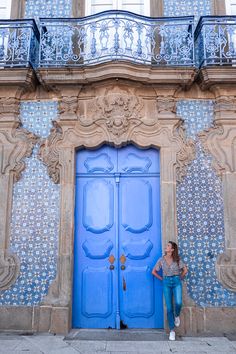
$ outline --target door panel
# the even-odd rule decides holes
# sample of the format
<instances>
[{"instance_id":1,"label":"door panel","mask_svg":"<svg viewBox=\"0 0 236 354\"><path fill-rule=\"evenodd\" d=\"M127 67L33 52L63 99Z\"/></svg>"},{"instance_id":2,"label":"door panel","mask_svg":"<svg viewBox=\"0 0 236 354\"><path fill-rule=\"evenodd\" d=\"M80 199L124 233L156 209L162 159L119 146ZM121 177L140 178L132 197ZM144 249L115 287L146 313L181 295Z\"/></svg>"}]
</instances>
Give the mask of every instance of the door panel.
<instances>
[{"instance_id":1,"label":"door panel","mask_svg":"<svg viewBox=\"0 0 236 354\"><path fill-rule=\"evenodd\" d=\"M123 178L120 185L121 191L120 195L121 209L120 211L122 216L121 223L124 229L133 233L134 234L139 234L145 231L149 230L152 225L153 220L152 203L152 188L149 182L145 180L138 178Z\"/></svg>"},{"instance_id":2,"label":"door panel","mask_svg":"<svg viewBox=\"0 0 236 354\"><path fill-rule=\"evenodd\" d=\"M100 268L96 268L88 267L83 270L82 275L82 295L83 293L82 302L82 312L84 316L88 318L92 317L104 319L109 318L112 314L112 283L113 285L112 276L112 272L107 269L107 267Z\"/></svg>"},{"instance_id":3,"label":"door panel","mask_svg":"<svg viewBox=\"0 0 236 354\"><path fill-rule=\"evenodd\" d=\"M102 233L111 229L113 225L114 221L113 219L114 215L114 193L113 182L102 178L96 178L88 181L85 185L83 191L84 194L83 199L84 203L83 208L83 225L87 231L90 231L97 234Z\"/></svg>"},{"instance_id":4,"label":"door panel","mask_svg":"<svg viewBox=\"0 0 236 354\"><path fill-rule=\"evenodd\" d=\"M141 322L143 317L148 318L153 315L155 310L154 305L154 293L153 284L150 267L134 267L128 266L122 276L122 289L123 297L122 295L123 309L123 316L124 314L123 322L128 321L125 319L130 318L134 319L133 324L135 319L141 317ZM125 280L126 289L124 292L123 288L123 284ZM138 286L134 286L135 283Z\"/></svg>"},{"instance_id":5,"label":"door panel","mask_svg":"<svg viewBox=\"0 0 236 354\"><path fill-rule=\"evenodd\" d=\"M130 328L163 328L163 313L162 290L159 282L154 281L151 271L156 259L161 255L160 195L159 182L159 154L155 149L141 150L131 146L117 150L106 146L96 151L83 150L77 153L76 172L75 245L74 276L73 307L73 327L98 328L119 328L121 321Z\"/></svg>"}]
</instances>

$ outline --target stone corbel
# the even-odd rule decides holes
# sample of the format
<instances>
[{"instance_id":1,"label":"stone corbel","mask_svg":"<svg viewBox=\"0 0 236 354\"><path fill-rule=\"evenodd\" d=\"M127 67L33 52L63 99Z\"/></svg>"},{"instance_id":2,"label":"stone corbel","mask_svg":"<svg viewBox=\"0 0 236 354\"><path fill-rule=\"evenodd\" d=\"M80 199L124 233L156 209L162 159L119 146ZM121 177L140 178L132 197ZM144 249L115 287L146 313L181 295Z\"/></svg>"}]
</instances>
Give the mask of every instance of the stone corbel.
<instances>
[{"instance_id":1,"label":"stone corbel","mask_svg":"<svg viewBox=\"0 0 236 354\"><path fill-rule=\"evenodd\" d=\"M33 148L37 141L37 137L31 133L22 128L9 128L11 123L7 126L6 121L0 122L0 189L1 193L0 214L0 226L1 224L0 233L0 291L9 288L15 281L19 273L19 262L18 257L9 250L10 228L11 212L13 187L13 183L19 180L22 172L25 166L24 161L25 157L29 157L31 155Z\"/></svg>"},{"instance_id":2,"label":"stone corbel","mask_svg":"<svg viewBox=\"0 0 236 354\"><path fill-rule=\"evenodd\" d=\"M228 289L236 292L236 197L236 126L229 123L226 118L226 124L219 124L205 132L201 134L200 138L206 151L212 155L214 160L214 167L216 171L222 178L223 189L224 209L225 233L225 249L224 253L218 256L216 267L216 271L220 282Z\"/></svg>"},{"instance_id":3,"label":"stone corbel","mask_svg":"<svg viewBox=\"0 0 236 354\"><path fill-rule=\"evenodd\" d=\"M80 112L79 111L78 97L80 93L82 86L83 85L53 85L49 87L59 98L59 119L65 121L77 120Z\"/></svg>"}]
</instances>

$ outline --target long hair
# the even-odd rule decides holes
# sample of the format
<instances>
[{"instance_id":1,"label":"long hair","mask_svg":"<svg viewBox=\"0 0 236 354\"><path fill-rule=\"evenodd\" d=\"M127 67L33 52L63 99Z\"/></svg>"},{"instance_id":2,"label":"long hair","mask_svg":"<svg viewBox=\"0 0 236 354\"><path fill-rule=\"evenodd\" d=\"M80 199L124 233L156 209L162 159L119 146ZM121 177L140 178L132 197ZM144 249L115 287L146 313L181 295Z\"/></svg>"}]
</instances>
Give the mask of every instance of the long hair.
<instances>
[{"instance_id":1,"label":"long hair","mask_svg":"<svg viewBox=\"0 0 236 354\"><path fill-rule=\"evenodd\" d=\"M174 250L172 255L174 263L175 262L177 262L178 266L179 266L180 257L179 254L178 249L178 245L173 241L169 241L169 242L172 246L173 250Z\"/></svg>"}]
</instances>

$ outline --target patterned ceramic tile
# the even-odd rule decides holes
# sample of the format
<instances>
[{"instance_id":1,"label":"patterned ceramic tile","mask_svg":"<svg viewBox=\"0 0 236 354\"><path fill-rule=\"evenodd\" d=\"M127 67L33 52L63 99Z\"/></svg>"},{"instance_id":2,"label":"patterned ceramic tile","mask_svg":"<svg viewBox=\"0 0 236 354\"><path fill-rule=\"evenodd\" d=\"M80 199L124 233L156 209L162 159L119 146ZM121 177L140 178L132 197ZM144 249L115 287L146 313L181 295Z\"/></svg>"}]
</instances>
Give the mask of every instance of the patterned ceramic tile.
<instances>
[{"instance_id":1,"label":"patterned ceramic tile","mask_svg":"<svg viewBox=\"0 0 236 354\"><path fill-rule=\"evenodd\" d=\"M190 16L194 15L196 17L196 21L198 20L200 16L206 15L210 15L212 12L211 4L211 0L164 0L164 16L174 17L183 16Z\"/></svg>"},{"instance_id":2,"label":"patterned ceramic tile","mask_svg":"<svg viewBox=\"0 0 236 354\"><path fill-rule=\"evenodd\" d=\"M26 159L26 168L20 181L14 184L10 243L12 251L18 255L21 264L20 271L20 275L15 283L10 289L0 292L0 305L35 305L40 303L42 299L47 293L50 284L56 276L57 264L59 221L59 200L60 194L59 185L55 185L49 178L45 167L37 158L38 146L36 146L31 157ZM57 102L23 102L21 108L21 119L24 127L42 137L46 137L49 134L51 126L51 121L57 117Z\"/></svg>"},{"instance_id":3,"label":"patterned ceramic tile","mask_svg":"<svg viewBox=\"0 0 236 354\"><path fill-rule=\"evenodd\" d=\"M72 11L72 0L26 0L25 11L25 18L30 18L47 17L51 18L52 17L63 17L61 18L71 17Z\"/></svg>"},{"instance_id":4,"label":"patterned ceramic tile","mask_svg":"<svg viewBox=\"0 0 236 354\"><path fill-rule=\"evenodd\" d=\"M236 306L236 294L225 289L218 281L216 276L215 265L216 259L219 254L223 253L225 240L224 235L224 220L222 190L221 180L216 175L212 167L212 161L211 157L205 154L197 137L197 133L212 125L213 119L213 101L205 101L191 100L179 102L177 111L179 116L183 118L185 122L187 136L190 137L196 141L197 153L196 158L188 168L187 176L184 179L177 187L177 205L178 237L181 254L189 269L187 280L188 293L198 305L209 307L212 306Z\"/></svg>"}]
</instances>

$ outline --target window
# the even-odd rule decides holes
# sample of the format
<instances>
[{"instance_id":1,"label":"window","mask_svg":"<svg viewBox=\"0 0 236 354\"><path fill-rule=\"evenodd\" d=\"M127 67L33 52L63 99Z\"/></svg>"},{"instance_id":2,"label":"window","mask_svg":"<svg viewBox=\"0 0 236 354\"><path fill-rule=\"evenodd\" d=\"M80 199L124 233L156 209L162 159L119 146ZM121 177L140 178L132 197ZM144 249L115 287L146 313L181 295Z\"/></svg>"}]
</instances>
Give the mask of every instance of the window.
<instances>
[{"instance_id":1,"label":"window","mask_svg":"<svg viewBox=\"0 0 236 354\"><path fill-rule=\"evenodd\" d=\"M97 0L86 0L85 3L86 3L86 7L85 11L86 15L91 15L100 12L108 10L123 10L132 12L143 15L148 16L150 15L150 1L144 0L109 0L105 1Z\"/></svg>"},{"instance_id":2,"label":"window","mask_svg":"<svg viewBox=\"0 0 236 354\"><path fill-rule=\"evenodd\" d=\"M11 9L11 0L0 0L0 19L10 19Z\"/></svg>"},{"instance_id":3,"label":"window","mask_svg":"<svg viewBox=\"0 0 236 354\"><path fill-rule=\"evenodd\" d=\"M226 0L226 14L229 15L236 15L236 0Z\"/></svg>"}]
</instances>

